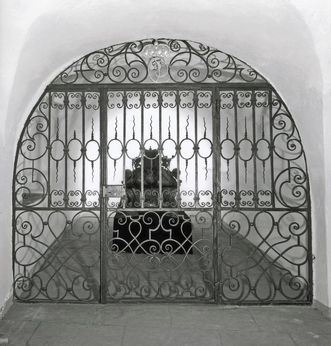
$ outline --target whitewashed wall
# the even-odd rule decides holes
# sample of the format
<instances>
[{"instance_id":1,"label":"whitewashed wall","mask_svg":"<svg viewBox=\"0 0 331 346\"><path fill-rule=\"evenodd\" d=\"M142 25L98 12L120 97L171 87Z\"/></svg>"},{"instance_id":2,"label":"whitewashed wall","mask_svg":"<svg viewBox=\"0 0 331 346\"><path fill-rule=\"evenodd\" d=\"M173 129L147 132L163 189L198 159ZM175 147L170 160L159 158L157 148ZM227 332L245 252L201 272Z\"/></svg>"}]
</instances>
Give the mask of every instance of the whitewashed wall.
<instances>
[{"instance_id":1,"label":"whitewashed wall","mask_svg":"<svg viewBox=\"0 0 331 346\"><path fill-rule=\"evenodd\" d=\"M331 306L331 250L331 230L331 171L331 116L328 107L331 101L330 24L331 2L322 0L268 0L169 0L165 1L153 0L101 0L97 1L85 0L0 0L0 146L0 261L0 308L9 295L12 282L11 273L11 191L13 164L16 144L25 119L43 90L53 77L74 60L95 49L130 40L154 37L182 38L202 42L236 56L250 64L267 78L280 93L295 119L306 149L312 188L314 253L316 257L314 270L315 282L315 298L326 305Z\"/></svg>"}]
</instances>

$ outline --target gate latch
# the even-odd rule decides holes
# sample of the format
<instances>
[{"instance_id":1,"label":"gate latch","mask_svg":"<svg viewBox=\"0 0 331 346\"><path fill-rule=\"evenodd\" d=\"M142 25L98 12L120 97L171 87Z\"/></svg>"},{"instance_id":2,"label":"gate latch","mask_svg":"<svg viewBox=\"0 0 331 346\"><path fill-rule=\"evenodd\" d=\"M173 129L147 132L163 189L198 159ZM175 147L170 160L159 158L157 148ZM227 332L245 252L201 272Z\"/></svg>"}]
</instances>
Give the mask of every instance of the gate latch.
<instances>
[{"instance_id":1,"label":"gate latch","mask_svg":"<svg viewBox=\"0 0 331 346\"><path fill-rule=\"evenodd\" d=\"M114 185L107 185L103 186L103 197L106 198L121 198L125 196L125 190L124 185L120 184Z\"/></svg>"}]
</instances>

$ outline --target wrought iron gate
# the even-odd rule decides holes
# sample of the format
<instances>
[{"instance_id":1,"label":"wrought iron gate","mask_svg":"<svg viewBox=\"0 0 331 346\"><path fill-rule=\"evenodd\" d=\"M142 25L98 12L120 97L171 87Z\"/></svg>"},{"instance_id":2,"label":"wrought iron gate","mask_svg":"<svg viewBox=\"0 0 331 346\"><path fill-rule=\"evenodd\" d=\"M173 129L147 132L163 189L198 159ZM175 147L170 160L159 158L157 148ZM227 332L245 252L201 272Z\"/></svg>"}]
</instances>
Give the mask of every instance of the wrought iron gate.
<instances>
[{"instance_id":1,"label":"wrought iron gate","mask_svg":"<svg viewBox=\"0 0 331 346\"><path fill-rule=\"evenodd\" d=\"M108 155L107 184L123 184L122 199L116 195L112 197L111 190L108 200L108 219L105 266L107 270L107 286L106 299L111 300L132 298L147 299L193 299L214 300L213 243L215 236L213 229L213 198L214 194L213 177L213 158L212 91L207 89L172 88L164 90L160 89L148 90L142 89L108 92L107 120L109 124L107 138Z\"/></svg>"},{"instance_id":2,"label":"wrought iron gate","mask_svg":"<svg viewBox=\"0 0 331 346\"><path fill-rule=\"evenodd\" d=\"M112 47L87 55L60 74L41 97L26 123L18 146L13 183L14 289L17 300L40 301L102 301L134 300L183 301L194 300L230 304L283 303L309 303L312 298L311 246L309 185L304 154L300 138L291 116L276 92L258 73L234 58L211 48L185 41L147 40Z\"/></svg>"}]
</instances>

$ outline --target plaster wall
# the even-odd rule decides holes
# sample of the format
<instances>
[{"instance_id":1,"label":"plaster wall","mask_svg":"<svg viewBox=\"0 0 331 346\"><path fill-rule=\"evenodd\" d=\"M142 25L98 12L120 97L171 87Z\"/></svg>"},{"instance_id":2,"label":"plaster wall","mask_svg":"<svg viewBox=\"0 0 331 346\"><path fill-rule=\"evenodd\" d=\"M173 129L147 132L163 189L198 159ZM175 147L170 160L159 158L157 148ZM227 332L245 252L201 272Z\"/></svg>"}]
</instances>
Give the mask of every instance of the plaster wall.
<instances>
[{"instance_id":1,"label":"plaster wall","mask_svg":"<svg viewBox=\"0 0 331 346\"><path fill-rule=\"evenodd\" d=\"M202 42L236 56L250 64L267 78L280 94L294 117L305 147L310 174L312 197L314 252L316 258L314 268L315 285L314 290L315 299L331 307L331 255L327 255L327 247L331 248L331 237L326 231L331 222L331 188L331 160L326 155L331 146L331 141L327 135L331 122L327 117L327 109L331 96L331 77L327 40L331 34L328 22L331 6L327 1L319 0L313 2L294 0L248 0L244 2L237 0L184 0L180 1L126 0L75 1L71 0L29 0L1 0L0 5L0 118L2 125L0 129L0 222L2 226L0 234L0 307L9 295L12 282L11 273L11 195L12 173L16 144L25 120L45 87L63 68L81 56L95 49L130 40L153 37L182 38Z\"/></svg>"}]
</instances>

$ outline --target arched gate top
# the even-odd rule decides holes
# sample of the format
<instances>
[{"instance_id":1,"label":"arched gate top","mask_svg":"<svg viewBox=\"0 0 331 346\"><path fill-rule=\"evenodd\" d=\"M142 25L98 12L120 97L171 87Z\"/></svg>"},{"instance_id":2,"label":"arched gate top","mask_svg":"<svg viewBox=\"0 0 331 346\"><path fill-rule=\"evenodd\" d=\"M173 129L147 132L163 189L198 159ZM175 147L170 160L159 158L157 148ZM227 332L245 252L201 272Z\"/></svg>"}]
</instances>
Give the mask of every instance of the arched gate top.
<instances>
[{"instance_id":1,"label":"arched gate top","mask_svg":"<svg viewBox=\"0 0 331 346\"><path fill-rule=\"evenodd\" d=\"M217 83L221 84L234 83L261 83L266 81L258 72L242 61L217 49L193 41L161 38L163 39L148 39L118 44L89 53L72 64L56 77L51 84L110 84L173 83Z\"/></svg>"}]
</instances>

